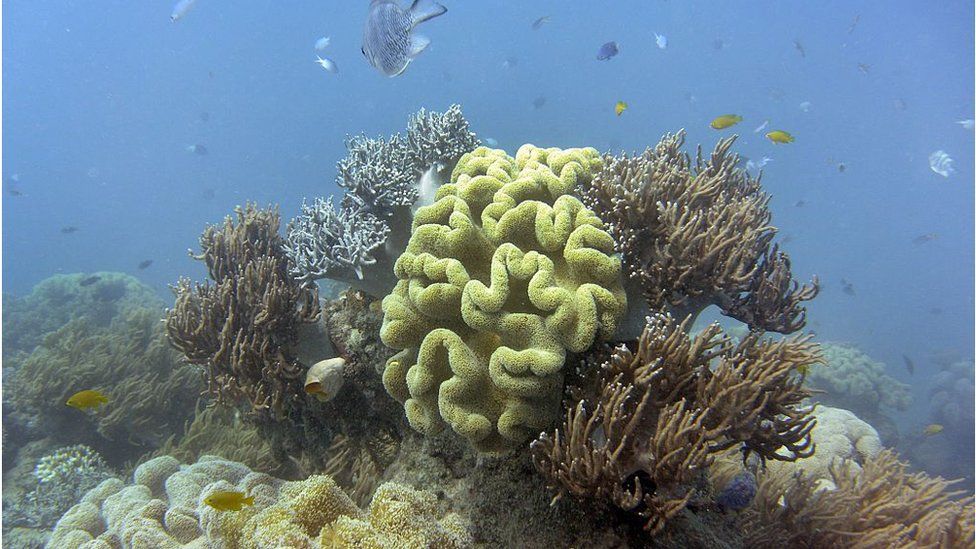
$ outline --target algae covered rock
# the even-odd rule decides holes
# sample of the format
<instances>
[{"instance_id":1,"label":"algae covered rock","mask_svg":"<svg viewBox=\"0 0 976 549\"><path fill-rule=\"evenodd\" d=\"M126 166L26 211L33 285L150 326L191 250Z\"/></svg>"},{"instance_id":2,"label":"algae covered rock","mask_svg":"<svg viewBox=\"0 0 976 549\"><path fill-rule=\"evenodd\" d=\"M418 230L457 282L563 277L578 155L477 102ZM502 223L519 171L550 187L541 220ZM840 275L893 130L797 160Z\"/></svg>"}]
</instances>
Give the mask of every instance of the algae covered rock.
<instances>
[{"instance_id":1,"label":"algae covered rock","mask_svg":"<svg viewBox=\"0 0 976 549\"><path fill-rule=\"evenodd\" d=\"M595 149L544 149L525 144L513 159L502 151L482 147L463 156L453 172L452 182L439 188L435 203L416 211L410 242L394 267L399 283L383 301L384 321L380 336L388 346L402 350L387 361L383 377L387 392L403 403L411 426L425 434L436 434L447 424L483 452L502 452L520 444L551 422L558 410L566 354L585 351L599 338L611 337L627 305L621 278L621 262L602 221L569 193L599 170L603 162Z\"/></svg>"}]
</instances>

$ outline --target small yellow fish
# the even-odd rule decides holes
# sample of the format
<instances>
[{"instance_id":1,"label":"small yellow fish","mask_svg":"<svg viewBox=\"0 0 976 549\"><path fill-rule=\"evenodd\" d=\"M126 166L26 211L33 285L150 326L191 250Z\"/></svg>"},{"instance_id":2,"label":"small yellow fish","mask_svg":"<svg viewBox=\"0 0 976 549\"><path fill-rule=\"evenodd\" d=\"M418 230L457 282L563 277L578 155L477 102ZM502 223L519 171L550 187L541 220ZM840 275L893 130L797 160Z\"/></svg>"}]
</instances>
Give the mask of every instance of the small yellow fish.
<instances>
[{"instance_id":1,"label":"small yellow fish","mask_svg":"<svg viewBox=\"0 0 976 549\"><path fill-rule=\"evenodd\" d=\"M247 497L243 492L231 491L218 491L211 494L204 499L204 503L219 511L240 511L244 505L253 505L254 501L254 496Z\"/></svg>"},{"instance_id":2,"label":"small yellow fish","mask_svg":"<svg viewBox=\"0 0 976 549\"><path fill-rule=\"evenodd\" d=\"M944 431L944 426L940 424L931 424L926 426L924 430L924 434L930 436L935 435L940 433Z\"/></svg>"},{"instance_id":3,"label":"small yellow fish","mask_svg":"<svg viewBox=\"0 0 976 549\"><path fill-rule=\"evenodd\" d=\"M744 120L741 116L733 114L727 114L716 117L709 125L714 129L719 130L728 128Z\"/></svg>"},{"instance_id":4,"label":"small yellow fish","mask_svg":"<svg viewBox=\"0 0 976 549\"><path fill-rule=\"evenodd\" d=\"M788 143L792 143L794 140L793 136L787 132L780 130L775 130L765 134L766 137L775 143L779 143L783 144Z\"/></svg>"},{"instance_id":5,"label":"small yellow fish","mask_svg":"<svg viewBox=\"0 0 976 549\"><path fill-rule=\"evenodd\" d=\"M80 410L93 409L97 409L100 405L108 402L108 397L102 393L96 390L82 390L70 396L66 402L66 405Z\"/></svg>"},{"instance_id":6,"label":"small yellow fish","mask_svg":"<svg viewBox=\"0 0 976 549\"><path fill-rule=\"evenodd\" d=\"M620 116L628 107L627 103L623 101L618 101L615 106L614 110L617 116Z\"/></svg>"}]
</instances>

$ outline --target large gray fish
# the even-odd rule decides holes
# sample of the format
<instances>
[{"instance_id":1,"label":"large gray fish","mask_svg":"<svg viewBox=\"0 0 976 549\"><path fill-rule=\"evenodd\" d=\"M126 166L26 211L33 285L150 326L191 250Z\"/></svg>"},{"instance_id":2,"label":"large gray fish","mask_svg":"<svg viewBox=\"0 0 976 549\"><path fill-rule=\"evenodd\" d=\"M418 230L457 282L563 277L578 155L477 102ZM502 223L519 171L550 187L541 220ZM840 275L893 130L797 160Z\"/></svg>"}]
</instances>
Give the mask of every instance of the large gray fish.
<instances>
[{"instance_id":1,"label":"large gray fish","mask_svg":"<svg viewBox=\"0 0 976 549\"><path fill-rule=\"evenodd\" d=\"M371 65L387 76L394 77L404 72L410 62L420 54L431 42L428 38L412 31L419 24L443 14L448 10L435 2L427 8L419 6L422 0L415 0L406 11L394 0L372 0L364 30L362 52Z\"/></svg>"}]
</instances>

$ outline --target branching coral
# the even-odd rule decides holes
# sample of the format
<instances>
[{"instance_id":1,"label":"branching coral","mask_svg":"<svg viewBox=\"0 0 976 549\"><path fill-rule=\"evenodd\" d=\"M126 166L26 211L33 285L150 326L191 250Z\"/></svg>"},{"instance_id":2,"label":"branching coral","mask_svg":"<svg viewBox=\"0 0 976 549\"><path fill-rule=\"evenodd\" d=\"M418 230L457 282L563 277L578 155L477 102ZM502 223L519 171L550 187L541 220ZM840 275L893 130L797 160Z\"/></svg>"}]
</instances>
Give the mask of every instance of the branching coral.
<instances>
[{"instance_id":1,"label":"branching coral","mask_svg":"<svg viewBox=\"0 0 976 549\"><path fill-rule=\"evenodd\" d=\"M804 302L818 294L818 280L802 287L792 279L789 257L772 244L776 229L770 225L769 196L761 191L760 182L738 166L739 157L729 152L736 138L722 139L707 160L699 149L694 161L683 151L684 131L665 136L658 145L638 156L606 157L603 170L590 181L582 181L577 190L586 205L606 222L621 251L629 283L643 295L651 311L667 309L678 319L697 314L710 305L718 305L726 315L744 321L755 330L793 333L805 325Z\"/></svg>"},{"instance_id":2,"label":"branching coral","mask_svg":"<svg viewBox=\"0 0 976 549\"><path fill-rule=\"evenodd\" d=\"M4 383L11 403L17 410L35 415L38 431L62 443L84 443L99 451L111 462L117 464L133 459L163 443L168 437L181 432L184 421L190 417L203 383L198 368L180 365L177 355L168 345L160 321L161 309L147 307L129 309L105 328L84 317L73 320L57 331L50 333L17 370L14 378ZM64 405L70 395L84 389L99 389L108 396L109 402L96 411L84 412Z\"/></svg>"},{"instance_id":3,"label":"branching coral","mask_svg":"<svg viewBox=\"0 0 976 549\"><path fill-rule=\"evenodd\" d=\"M898 547L972 547L974 543L974 511L972 498L956 500L963 493L950 491L951 482L924 474L908 472L908 464L899 460L891 450L884 450L855 469L849 461L836 462L829 468L835 489L820 489L815 478L800 474L792 475L760 474L756 502L742 517L747 547L848 547L863 548Z\"/></svg>"},{"instance_id":4,"label":"branching coral","mask_svg":"<svg viewBox=\"0 0 976 549\"><path fill-rule=\"evenodd\" d=\"M194 257L205 262L212 282L194 285L184 278L174 288L176 303L166 316L166 327L171 343L182 352L188 362L203 366L207 372L208 391L222 403L243 407L264 423L280 421L298 416L305 402L303 391L305 368L293 354L300 325L317 321L320 313L317 292L312 288L301 286L289 276L281 238L278 233L279 215L276 209L260 210L249 204L236 210L236 220L228 215L223 225L207 227L200 239L202 252Z\"/></svg>"},{"instance_id":5,"label":"branching coral","mask_svg":"<svg viewBox=\"0 0 976 549\"><path fill-rule=\"evenodd\" d=\"M594 395L585 395L566 412L562 426L551 434L544 433L531 445L536 465L557 491L556 498L566 494L598 500L608 499L621 508L640 514L653 535L661 531L668 520L681 511L693 495L693 481L708 468L714 454L741 445L746 455L755 452L761 459L792 460L813 453L809 435L815 421L799 403L810 394L802 386L798 372L821 360L817 347L801 336L776 341L759 339L754 333L736 345L713 324L693 338L687 334L690 318L678 325L668 314L651 317L634 351L622 345L602 367Z\"/></svg>"},{"instance_id":6,"label":"branching coral","mask_svg":"<svg viewBox=\"0 0 976 549\"><path fill-rule=\"evenodd\" d=\"M33 473L35 484L32 490L15 500L4 498L3 525L5 530L15 526L50 529L65 511L75 504L86 492L107 478L115 476L113 472L98 453L83 444L61 448L50 454L42 457L38 462Z\"/></svg>"},{"instance_id":7,"label":"branching coral","mask_svg":"<svg viewBox=\"0 0 976 549\"><path fill-rule=\"evenodd\" d=\"M568 193L601 166L595 149L542 149L524 144L513 160L502 151L480 148L462 157L453 173L452 183L439 188L435 204L417 210L409 246L396 262L397 287L383 300L384 322L380 335L388 346L403 350L388 361L383 378L387 391L404 404L408 420L415 429L428 435L438 432L447 424L483 452L510 450L546 426L556 416L566 353L586 351L598 337L610 337L627 305L620 278L620 263L601 221Z\"/></svg>"},{"instance_id":8,"label":"branching coral","mask_svg":"<svg viewBox=\"0 0 976 549\"><path fill-rule=\"evenodd\" d=\"M62 549L93 546L128 547L224 547L228 549L266 547L369 547L386 548L407 547L454 548L470 546L472 542L465 522L454 514L440 515L434 494L393 483L380 486L369 508L363 512L328 476L314 476L302 481L287 482L250 470L242 464L207 456L190 465L182 465L172 457L162 456L137 467L129 487L116 479L104 482L91 491L59 520L48 547ZM254 504L236 512L219 512L202 502L208 495L220 490L239 491L254 497Z\"/></svg>"},{"instance_id":9,"label":"branching coral","mask_svg":"<svg viewBox=\"0 0 976 549\"><path fill-rule=\"evenodd\" d=\"M449 173L459 158L479 145L477 137L470 131L458 105L453 105L444 113L428 112L423 109L411 117L405 137L398 134L386 139L375 139L360 135L346 140L348 155L337 163L337 185L347 190L337 209L330 198L303 205L301 214L289 224L285 248L290 259L292 275L305 282L327 277L345 281L376 296L384 295L395 282L390 276L392 262L406 245L404 234L409 230L411 207L426 203L433 191L437 173Z\"/></svg>"}]
</instances>

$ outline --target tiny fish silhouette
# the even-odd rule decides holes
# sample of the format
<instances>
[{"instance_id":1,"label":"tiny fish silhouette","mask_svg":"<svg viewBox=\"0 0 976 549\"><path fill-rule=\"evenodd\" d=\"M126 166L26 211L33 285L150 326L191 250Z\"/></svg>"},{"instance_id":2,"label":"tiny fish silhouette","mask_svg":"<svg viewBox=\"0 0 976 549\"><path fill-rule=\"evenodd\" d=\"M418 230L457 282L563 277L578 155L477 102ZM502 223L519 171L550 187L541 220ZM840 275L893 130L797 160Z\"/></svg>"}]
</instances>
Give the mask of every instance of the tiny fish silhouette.
<instances>
[{"instance_id":1,"label":"tiny fish silhouette","mask_svg":"<svg viewBox=\"0 0 976 549\"><path fill-rule=\"evenodd\" d=\"M151 266L154 260L148 259L140 262L137 266L139 270L144 270Z\"/></svg>"},{"instance_id":2,"label":"tiny fish silhouette","mask_svg":"<svg viewBox=\"0 0 976 549\"><path fill-rule=\"evenodd\" d=\"M80 229L74 226L67 226L62 228L61 228L60 232L63 234L71 234L76 232Z\"/></svg>"},{"instance_id":3,"label":"tiny fish silhouette","mask_svg":"<svg viewBox=\"0 0 976 549\"><path fill-rule=\"evenodd\" d=\"M919 236L913 239L913 243L916 245L920 245L934 240L938 238L938 234L934 233L928 233Z\"/></svg>"},{"instance_id":4,"label":"tiny fish silhouette","mask_svg":"<svg viewBox=\"0 0 976 549\"><path fill-rule=\"evenodd\" d=\"M602 45L598 51L596 58L598 60L609 60L616 56L619 52L619 47L615 41L610 41Z\"/></svg>"},{"instance_id":5,"label":"tiny fish silhouette","mask_svg":"<svg viewBox=\"0 0 976 549\"><path fill-rule=\"evenodd\" d=\"M906 369L910 375L914 375L915 370L915 366L912 360L906 355L902 353L902 357L905 364Z\"/></svg>"},{"instance_id":6,"label":"tiny fish silhouette","mask_svg":"<svg viewBox=\"0 0 976 549\"><path fill-rule=\"evenodd\" d=\"M799 41L799 40L793 40L794 48L798 51L802 58L805 58L806 54L805 55L805 50L803 46Z\"/></svg>"},{"instance_id":7,"label":"tiny fish silhouette","mask_svg":"<svg viewBox=\"0 0 976 549\"><path fill-rule=\"evenodd\" d=\"M70 396L66 401L66 405L80 410L97 409L100 405L108 402L108 398L102 392L95 390L82 390Z\"/></svg>"},{"instance_id":8,"label":"tiny fish silhouette","mask_svg":"<svg viewBox=\"0 0 976 549\"><path fill-rule=\"evenodd\" d=\"M871 66L867 64L863 63L858 63L857 66L859 71L864 74L869 74L869 73Z\"/></svg>"},{"instance_id":9,"label":"tiny fish silhouette","mask_svg":"<svg viewBox=\"0 0 976 549\"><path fill-rule=\"evenodd\" d=\"M546 103L547 99L543 96L540 96L533 100L533 107L537 110L542 108Z\"/></svg>"},{"instance_id":10,"label":"tiny fish silhouette","mask_svg":"<svg viewBox=\"0 0 976 549\"><path fill-rule=\"evenodd\" d=\"M101 280L100 276L96 275L92 275L83 279L79 283L80 286L85 287L92 285Z\"/></svg>"},{"instance_id":11,"label":"tiny fish silhouette","mask_svg":"<svg viewBox=\"0 0 976 549\"><path fill-rule=\"evenodd\" d=\"M547 15L548 16L544 16L537 18L531 25L532 30L538 30L542 28L546 24L550 22L551 18Z\"/></svg>"},{"instance_id":12,"label":"tiny fish silhouette","mask_svg":"<svg viewBox=\"0 0 976 549\"><path fill-rule=\"evenodd\" d=\"M853 284L845 279L841 279L842 291L846 294L850 296L855 296L855 292Z\"/></svg>"},{"instance_id":13,"label":"tiny fish silhouette","mask_svg":"<svg viewBox=\"0 0 976 549\"><path fill-rule=\"evenodd\" d=\"M940 424L930 424L924 428L923 433L928 436L932 436L944 432L944 426Z\"/></svg>"},{"instance_id":14,"label":"tiny fish silhouette","mask_svg":"<svg viewBox=\"0 0 976 549\"><path fill-rule=\"evenodd\" d=\"M857 26L860 18L860 14L856 14L850 26L849 25L848 34L854 33L853 32Z\"/></svg>"}]
</instances>

